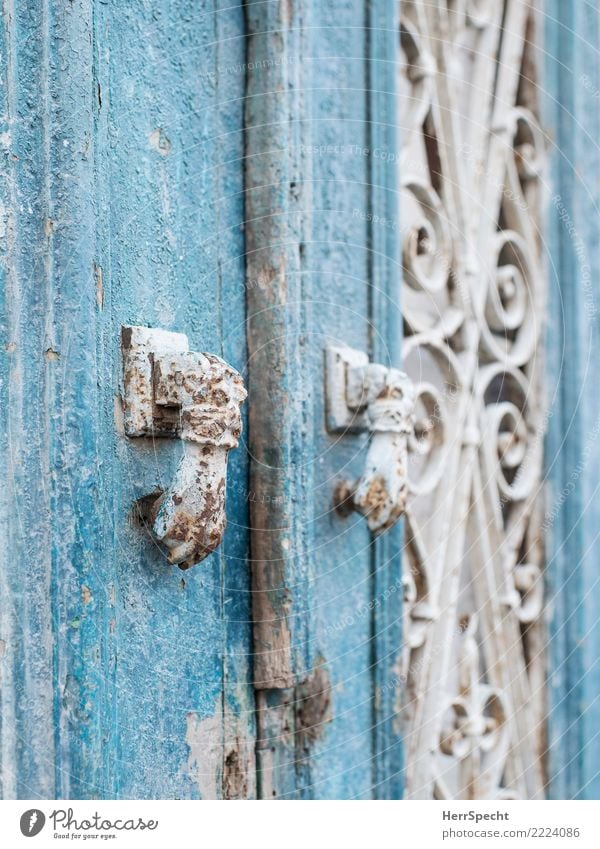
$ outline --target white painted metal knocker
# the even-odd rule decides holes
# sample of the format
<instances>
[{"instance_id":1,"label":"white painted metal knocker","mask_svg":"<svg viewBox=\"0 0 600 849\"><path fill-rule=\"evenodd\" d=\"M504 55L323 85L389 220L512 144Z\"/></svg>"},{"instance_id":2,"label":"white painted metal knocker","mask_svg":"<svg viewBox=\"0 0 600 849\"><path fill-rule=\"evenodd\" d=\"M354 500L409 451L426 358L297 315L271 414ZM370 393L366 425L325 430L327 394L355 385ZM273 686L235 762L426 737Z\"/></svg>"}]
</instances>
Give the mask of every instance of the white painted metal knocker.
<instances>
[{"instance_id":1,"label":"white painted metal knocker","mask_svg":"<svg viewBox=\"0 0 600 849\"><path fill-rule=\"evenodd\" d=\"M225 502L228 451L237 446L242 427L240 407L247 395L240 374L219 357L212 354L190 352L187 335L137 326L125 326L122 330L125 432L130 437L149 436L179 438L184 442L184 451L170 487L154 499L148 510L148 522L154 537L167 549L169 562L185 569L203 560L221 544L226 525Z\"/></svg>"},{"instance_id":2,"label":"white painted metal knocker","mask_svg":"<svg viewBox=\"0 0 600 849\"><path fill-rule=\"evenodd\" d=\"M331 432L358 431L367 430L371 435L363 473L357 481L341 481L336 488L335 499L336 505L341 512L354 510L365 516L370 530L376 534L381 534L393 526L405 512L408 489L407 459L408 455L408 439L414 428L414 387L407 375L400 370L370 362L365 353L348 348L331 346L327 350L327 394L328 428Z\"/></svg>"}]
</instances>

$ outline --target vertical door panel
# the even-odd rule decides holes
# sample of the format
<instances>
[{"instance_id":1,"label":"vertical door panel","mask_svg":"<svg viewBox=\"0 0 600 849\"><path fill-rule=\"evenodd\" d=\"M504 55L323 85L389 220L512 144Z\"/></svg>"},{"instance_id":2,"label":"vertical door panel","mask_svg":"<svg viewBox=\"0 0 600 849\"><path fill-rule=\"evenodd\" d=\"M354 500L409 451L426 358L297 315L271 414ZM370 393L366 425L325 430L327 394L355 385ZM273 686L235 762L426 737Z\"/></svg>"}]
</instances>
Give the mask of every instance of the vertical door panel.
<instances>
[{"instance_id":1,"label":"vertical door panel","mask_svg":"<svg viewBox=\"0 0 600 849\"><path fill-rule=\"evenodd\" d=\"M315 392L314 501L314 575L315 657L326 665L331 679L331 720L312 749L311 784L314 796L329 798L369 798L376 790L375 724L376 608L375 571L386 564L377 563L365 519L357 514L344 518L334 511L332 493L338 480L358 480L364 469L368 435L329 434L325 426L323 351L328 344L344 345L380 356L379 362L397 365L390 350L399 340L386 338L384 329L374 321L371 236L373 212L383 219L386 210L379 204L372 208L373 129L369 123L369 50L364 7L354 3L336 3L332 5L315 5L312 71L312 239L307 251L307 266L312 292L310 303L312 368L318 382ZM397 216L392 202L391 228L397 225ZM395 597L399 619L400 591ZM399 557L394 564L399 577Z\"/></svg>"},{"instance_id":2,"label":"vertical door panel","mask_svg":"<svg viewBox=\"0 0 600 849\"><path fill-rule=\"evenodd\" d=\"M240 370L245 365L242 188L244 57L242 8L193 3L115 4L75 2L59 9L22 10L3 16L3 225L7 233L2 266L7 279L4 309L3 415L6 422L4 453L11 476L1 509L10 526L3 572L2 759L5 796L205 797L253 795L253 699L249 670L249 591L247 567L246 455L243 446L231 455L228 499L229 527L221 549L189 573L169 566L140 524L134 501L169 482L182 449L176 440L126 439L122 428L120 330L122 324L143 324L187 333L192 349L219 353Z\"/></svg>"},{"instance_id":3,"label":"vertical door panel","mask_svg":"<svg viewBox=\"0 0 600 849\"><path fill-rule=\"evenodd\" d=\"M388 779L399 775L398 730L391 730L397 693L393 673L399 647L398 632L392 652L386 642L400 625L400 593L383 592L390 581L399 589L400 567L397 533L385 545L373 545L364 519L342 518L333 509L333 492L341 478L358 479L365 465L367 435L329 434L326 427L324 362L327 344L349 345L377 357L386 365L397 365L401 334L397 300L380 305L397 286L396 240L374 235L372 205L396 227L395 168L382 168L383 180L371 185L376 170L370 149L376 134L369 122L372 63L365 7L346 0L325 6L313 3L248 3L250 71L246 116L248 147L246 198L248 265L251 484L252 564L254 576L255 672L258 700L260 793L264 797L364 798L400 792ZM375 3L369 9L384 31L395 33L392 6ZM378 43L387 59L396 55L395 35ZM394 87L384 73L381 98L393 101ZM377 756L384 737L389 757ZM387 146L394 132L379 131ZM278 57L265 67L264 59Z\"/></svg>"},{"instance_id":4,"label":"vertical door panel","mask_svg":"<svg viewBox=\"0 0 600 849\"><path fill-rule=\"evenodd\" d=\"M2 793L4 797L51 797L64 793L88 795L104 781L102 744L109 725L104 707L106 640L101 554L102 518L96 510L101 490L97 475L100 452L100 423L94 328L96 311L93 270L94 239L91 3L77 2L66 7L13 7L2 16L2 176L2 411L3 467L8 471L2 498L2 647Z\"/></svg>"},{"instance_id":5,"label":"vertical door panel","mask_svg":"<svg viewBox=\"0 0 600 849\"><path fill-rule=\"evenodd\" d=\"M244 366L244 312L241 177L243 73L228 70L244 60L241 10L220 14L212 4L191 4L115 7L104 17L107 56L100 55L100 84L105 91L107 167L100 179L105 182L110 226L107 255L111 338L116 341L121 323L143 324L187 333L192 349L222 354L238 369ZM131 507L137 498L168 485L183 446L176 441L128 440L118 435L115 447L115 503L116 527L115 624L118 646L116 674L119 779L120 796L219 797L227 746L235 745L237 716L241 713L240 737L242 749L249 732L247 665L236 669L236 653L229 655L228 639L243 640L247 611L245 510L243 500L246 470L242 450L232 456L228 508L232 520L221 550L187 573L166 566L163 554L146 536ZM119 373L119 350L113 342L112 375Z\"/></svg>"},{"instance_id":6,"label":"vertical door panel","mask_svg":"<svg viewBox=\"0 0 600 849\"><path fill-rule=\"evenodd\" d=\"M369 533L362 517L340 518L333 509L332 494L336 483L341 477L359 478L366 445L365 436L331 435L327 433L323 369L324 351L328 344L343 344L366 351L369 345L367 228L365 210L368 175L366 107L366 62L362 10L357 4L315 5L313 12L314 33L311 84L312 88L311 135L312 146L312 230L307 252L307 271L311 279L310 313L311 369L316 378L314 413L314 452L313 541L314 581L313 607L316 624L314 636L315 657L325 665L331 682L331 719L313 745L310 774L311 791L319 798L364 798L370 796L371 718L370 620L369 603L371 593Z\"/></svg>"},{"instance_id":7,"label":"vertical door panel","mask_svg":"<svg viewBox=\"0 0 600 849\"><path fill-rule=\"evenodd\" d=\"M597 47L599 29L598 10L593 4L567 4L549 0L546 17L546 116L551 142L552 179L550 211L550 322L548 332L548 370L552 404L547 445L548 494L545 519L548 535L550 636L549 669L549 755L550 793L553 798L599 799L600 707L598 696L598 655L600 643L598 564L598 530L600 522L597 492L600 457L597 395L598 351L598 274L600 263L597 235L600 177L598 91L600 86Z\"/></svg>"}]
</instances>

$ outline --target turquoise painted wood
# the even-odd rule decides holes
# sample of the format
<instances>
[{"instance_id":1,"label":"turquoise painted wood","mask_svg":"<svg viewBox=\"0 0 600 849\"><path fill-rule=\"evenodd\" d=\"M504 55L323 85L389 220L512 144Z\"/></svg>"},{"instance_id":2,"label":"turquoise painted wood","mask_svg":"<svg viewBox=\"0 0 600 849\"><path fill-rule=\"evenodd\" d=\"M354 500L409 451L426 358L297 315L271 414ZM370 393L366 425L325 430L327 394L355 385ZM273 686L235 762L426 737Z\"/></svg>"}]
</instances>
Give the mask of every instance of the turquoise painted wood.
<instances>
[{"instance_id":1,"label":"turquoise painted wood","mask_svg":"<svg viewBox=\"0 0 600 849\"><path fill-rule=\"evenodd\" d=\"M395 720L399 685L401 528L374 544L360 518L343 519L331 511L331 488L337 475L358 476L365 452L365 436L338 439L325 432L322 349L331 341L357 346L384 363L400 363L399 248L394 100L397 48L396 2L250 0L247 4L76 0L67 4L9 4L0 23L0 268L1 281L0 448L6 482L0 493L0 791L4 798L170 797L396 798L401 795L401 742ZM600 791L600 647L598 559L600 436L596 398L600 253L596 230L600 194L598 12L594 4L546 0L546 115L551 142L549 393L547 529L550 627L549 767L553 797L598 798ZM180 445L124 438L121 419L119 330L127 322L186 332L194 348L218 352L243 372L251 387L248 435L230 459L227 536L222 549L190 573L168 568L140 525L134 502L173 475ZM252 598L267 599L276 616L268 618Z\"/></svg>"},{"instance_id":2,"label":"turquoise painted wood","mask_svg":"<svg viewBox=\"0 0 600 849\"><path fill-rule=\"evenodd\" d=\"M596 3L570 3L548 0L545 17L547 120L551 141L551 190L549 244L551 251L550 280L550 325L547 339L551 400L547 457L549 487L547 504L549 593L551 636L549 675L552 709L549 733L551 793L554 798L600 798L600 626L599 612L600 504L597 491L600 478L600 425L597 396L597 376L600 365L599 324L600 310L598 220L600 208L600 159L598 141L600 134L600 64L598 56L599 23Z\"/></svg>"},{"instance_id":3,"label":"turquoise painted wood","mask_svg":"<svg viewBox=\"0 0 600 849\"><path fill-rule=\"evenodd\" d=\"M401 339L395 121L397 3L338 0L329 4L257 0L248 3L78 0L10 8L0 22L0 243L1 305L0 438L6 484L0 492L0 729L1 793L4 798L280 798L398 798L401 793L401 745L396 723L401 599L400 528L374 544L362 518L342 519L331 510L335 477L361 474L366 436L333 437L325 429L323 349L336 341L363 349L380 362L398 365ZM175 441L125 438L122 425L120 331L122 324L141 324L187 333L193 349L218 353L242 372L250 388L245 435L230 459L227 505L229 524L223 548L189 572L169 567L140 524L135 500L170 481L182 447Z\"/></svg>"},{"instance_id":4,"label":"turquoise painted wood","mask_svg":"<svg viewBox=\"0 0 600 849\"><path fill-rule=\"evenodd\" d=\"M312 369L320 375L322 349L326 343L345 344L368 352L373 360L388 365L399 365L401 337L399 235L395 125L395 79L398 57L398 30L394 4L372 3L366 20L363 5L349 2L316 6L312 15L315 35L311 66L312 110L312 241L307 250L307 268L311 297L311 332L315 338ZM315 515L315 652L328 662L332 680L332 720L315 749L311 765L311 788L316 796L330 798L400 798L399 732L394 723L398 705L398 665L402 587L399 527L374 544L361 517L340 518L331 511L331 485L339 476L358 477L364 465L366 435L337 437L324 432L323 395L315 390Z\"/></svg>"},{"instance_id":5,"label":"turquoise painted wood","mask_svg":"<svg viewBox=\"0 0 600 849\"><path fill-rule=\"evenodd\" d=\"M339 0L330 4L271 2L248 3L249 81L246 117L248 146L247 183L248 316L250 348L250 447L254 460L251 472L255 639L255 676L258 710L257 762L260 792L264 798L395 798L401 794L401 765L397 711L401 597L400 528L375 547L362 518L341 519L331 508L336 479L361 475L367 436L333 435L326 431L324 396L324 354L327 344L343 343L363 350L387 364L398 363L402 330L398 305L399 281L394 79L398 52L396 4ZM373 227L374 211L392 225Z\"/></svg>"},{"instance_id":6,"label":"turquoise painted wood","mask_svg":"<svg viewBox=\"0 0 600 849\"><path fill-rule=\"evenodd\" d=\"M312 107L311 111L312 169L312 229L306 264L311 294L312 371L321 376L325 345L344 343L361 350L369 350L369 229L368 222L370 170L368 112L367 44L363 27L365 10L351 2L316 5L313 11L314 35L311 66ZM370 536L363 517L340 518L332 510L332 488L339 477L359 478L364 461L366 435L337 437L326 433L323 392L315 391L314 454L317 481L314 494L314 560L315 652L326 663L332 683L332 720L314 746L310 772L310 787L315 795L328 798L369 798L373 785L373 657L371 600L373 583Z\"/></svg>"},{"instance_id":7,"label":"turquoise painted wood","mask_svg":"<svg viewBox=\"0 0 600 849\"><path fill-rule=\"evenodd\" d=\"M133 322L187 333L194 349L219 353L240 370L245 366L243 192L244 19L241 4L142 2L124 4L77 0L63 4L21 4L2 15L0 52L2 176L0 192L2 272L2 464L8 479L2 491L2 792L5 797L187 797L253 794L253 692L251 678L246 480L249 457L243 448L230 457L229 528L223 548L190 573L168 567L135 518L134 500L170 478L181 446L175 442L125 439L120 422L120 325ZM228 773L232 763L243 763L248 772L237 784Z\"/></svg>"},{"instance_id":8,"label":"turquoise painted wood","mask_svg":"<svg viewBox=\"0 0 600 849\"><path fill-rule=\"evenodd\" d=\"M401 365L403 330L400 293L402 275L401 234L402 223L399 216L399 156L402 142L398 132L397 101L397 77L399 41L399 5L380 0L373 0L369 6L368 55L368 119L371 159L369 204L371 215L369 237L370 318L370 350L374 360L394 366ZM374 704L373 727L373 797L383 799L400 799L403 791L402 731L397 717L403 694L399 671L399 648L403 643L401 604L403 528L401 523L372 544L373 599L377 600L373 610Z\"/></svg>"}]
</instances>

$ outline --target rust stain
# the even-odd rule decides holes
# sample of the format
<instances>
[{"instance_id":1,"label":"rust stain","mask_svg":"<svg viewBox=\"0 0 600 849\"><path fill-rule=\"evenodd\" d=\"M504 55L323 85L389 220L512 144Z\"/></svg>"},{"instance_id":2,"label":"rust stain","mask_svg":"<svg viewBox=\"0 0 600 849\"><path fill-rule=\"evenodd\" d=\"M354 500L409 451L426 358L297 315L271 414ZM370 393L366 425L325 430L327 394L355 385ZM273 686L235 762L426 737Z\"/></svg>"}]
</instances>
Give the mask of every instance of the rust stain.
<instances>
[{"instance_id":1,"label":"rust stain","mask_svg":"<svg viewBox=\"0 0 600 849\"><path fill-rule=\"evenodd\" d=\"M243 799L248 798L248 784L247 765L240 750L240 741L236 740L235 747L229 751L225 758L223 772L223 798L228 800Z\"/></svg>"},{"instance_id":2,"label":"rust stain","mask_svg":"<svg viewBox=\"0 0 600 849\"><path fill-rule=\"evenodd\" d=\"M246 396L241 376L223 360L211 354L187 351L187 336L134 326L123 328L125 429L128 436L158 435L180 438L187 444L172 484L150 509L147 523L154 537L167 549L169 561L185 570L203 560L220 545L226 527L225 496L228 451L237 446L242 427L241 406Z\"/></svg>"},{"instance_id":3,"label":"rust stain","mask_svg":"<svg viewBox=\"0 0 600 849\"><path fill-rule=\"evenodd\" d=\"M238 712L232 710L225 699L223 720L224 740L223 750L225 754L223 762L222 793L224 799L251 799L256 797L256 740L253 732L247 723L244 711ZM237 703L242 705L244 697ZM235 691L239 685L233 685Z\"/></svg>"},{"instance_id":4,"label":"rust stain","mask_svg":"<svg viewBox=\"0 0 600 849\"><path fill-rule=\"evenodd\" d=\"M331 721L331 686L328 672L324 664L324 660L320 659L318 664L307 678L296 687L295 700L296 734L301 746L306 749L323 735L325 724Z\"/></svg>"},{"instance_id":5,"label":"rust stain","mask_svg":"<svg viewBox=\"0 0 600 849\"><path fill-rule=\"evenodd\" d=\"M384 479L382 476L377 476L372 479L366 492L361 500L361 507L366 515L370 517L377 518L380 512L385 509L389 498Z\"/></svg>"},{"instance_id":6,"label":"rust stain","mask_svg":"<svg viewBox=\"0 0 600 849\"><path fill-rule=\"evenodd\" d=\"M337 483L334 490L333 499L334 508L337 514L342 517L348 517L355 509L353 504L354 488L350 482L346 480L342 480Z\"/></svg>"}]
</instances>

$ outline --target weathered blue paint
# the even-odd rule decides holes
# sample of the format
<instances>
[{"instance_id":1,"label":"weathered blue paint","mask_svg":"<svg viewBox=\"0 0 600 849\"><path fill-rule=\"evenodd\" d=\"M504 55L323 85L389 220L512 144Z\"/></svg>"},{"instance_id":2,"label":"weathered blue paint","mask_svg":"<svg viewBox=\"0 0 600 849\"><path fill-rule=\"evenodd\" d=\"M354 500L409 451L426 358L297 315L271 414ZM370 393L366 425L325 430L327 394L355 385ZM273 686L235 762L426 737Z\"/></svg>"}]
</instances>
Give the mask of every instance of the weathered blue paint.
<instances>
[{"instance_id":1,"label":"weathered blue paint","mask_svg":"<svg viewBox=\"0 0 600 849\"><path fill-rule=\"evenodd\" d=\"M322 351L331 340L362 348L380 361L398 364L401 343L394 99L398 4L374 0L366 7L350 0L328 3L249 2L245 8L216 3L110 3L76 0L67 4L5 5L0 26L0 247L2 354L0 377L1 452L7 483L0 493L1 789L3 797L186 797L254 794L254 689L259 691L261 794L268 797L395 798L401 793L396 667L400 644L400 528L374 544L360 518L343 519L331 512L332 484L338 475L358 476L365 457L365 436L335 438L325 432ZM547 452L551 718L549 767L552 796L597 798L600 793L600 623L597 616L600 450L594 379L598 371L598 203L600 191L598 13L592 4L547 0L547 123L553 136L550 329L547 344L552 401ZM194 348L219 352L254 381L251 454L273 472L256 474L248 494L246 443L231 456L227 538L221 551L186 575L167 567L136 519L133 502L172 476L180 445L124 438L119 423L119 328L128 322L186 331ZM277 614L252 642L248 558L248 495L254 505L255 579L263 562L269 579L255 584ZM313 735L303 726L302 708L313 682L331 684ZM244 325L246 289L254 357L247 369ZM245 288L244 227L251 243ZM266 332L273 344L259 351Z\"/></svg>"},{"instance_id":2,"label":"weathered blue paint","mask_svg":"<svg viewBox=\"0 0 600 849\"><path fill-rule=\"evenodd\" d=\"M370 11L379 29L370 39L364 5L347 0L327 4L250 2L247 6L250 63L247 111L247 218L249 294L251 489L257 500L252 511L255 608L255 681L258 688L260 792L264 798L363 798L399 795L399 731L394 726L397 692L394 669L400 644L400 532L374 547L363 519L341 519L332 509L332 492L339 476L358 477L365 460L366 436L333 436L325 431L323 352L330 342L344 343L397 363L402 331L396 302L399 282L397 230L390 235L370 226L371 211L396 217L394 159L374 161L372 145L394 154L394 64L397 48L394 4L374 3ZM317 681L317 697L311 707L312 734L305 734L304 698ZM382 119L368 120L385 101ZM371 80L380 90L369 94Z\"/></svg>"},{"instance_id":3,"label":"weathered blue paint","mask_svg":"<svg viewBox=\"0 0 600 849\"><path fill-rule=\"evenodd\" d=\"M92 458L99 458L96 415L99 406L95 364L94 294L84 282L92 280L94 231L91 84L91 6L76 2L68 7L5 8L2 23L2 128L3 150L2 189L3 359L2 368L3 464L8 476L2 504L4 539L2 634L4 652L2 676L2 776L4 796L51 796L71 786L76 794L81 763L88 758L94 772L101 768L101 737L106 715L93 709L102 684L101 613L90 622L82 612L82 592L93 594L98 584L93 562L102 528ZM75 722L79 727L76 746L70 746L70 730Z\"/></svg>"},{"instance_id":4,"label":"weathered blue paint","mask_svg":"<svg viewBox=\"0 0 600 849\"><path fill-rule=\"evenodd\" d=\"M2 453L9 483L0 494L2 542L0 622L2 795L6 797L193 797L254 795L254 685L258 693L260 794L267 798L391 798L401 794L396 665L400 643L400 529L374 544L362 518L343 519L331 510L336 477L358 477L364 464L366 436L332 437L325 429L323 351L334 340L362 349L383 363L399 363L399 227L372 223L373 215L396 222L395 66L397 49L396 3L249 2L245 8L213 2L75 2L28 9L6 5L0 28L1 265L3 278L1 395ZM250 429L230 458L227 536L221 550L187 573L168 567L139 522L134 501L171 479L182 447L175 441L125 438L121 425L119 337L122 324L144 324L187 333L193 349L220 353L250 380ZM252 508L253 557L249 556L249 504ZM256 460L250 491L247 480L250 455ZM255 597L255 635L251 635L251 595ZM251 359L246 363L246 309Z\"/></svg>"},{"instance_id":5,"label":"weathered blue paint","mask_svg":"<svg viewBox=\"0 0 600 849\"><path fill-rule=\"evenodd\" d=\"M46 39L42 7L5 11L2 19L0 52L2 65L2 254L3 300L2 323L2 450L7 483L2 492L2 612L2 788L4 796L53 795L54 783L54 736L53 691L50 674L53 663L51 586L52 582L52 534L49 516L51 496L48 484L50 420L45 402L51 387L50 371L58 364L43 355L51 347L45 319L51 296L51 270L48 265L48 234L43 226L49 219L50 178L47 158L50 138L48 82L38 59Z\"/></svg>"},{"instance_id":6,"label":"weathered blue paint","mask_svg":"<svg viewBox=\"0 0 600 849\"><path fill-rule=\"evenodd\" d=\"M201 9L193 2L158 7L142 5L121 9L122 23L112 40L107 83L109 102L108 136L113 158L110 179L112 310L120 323L150 324L187 333L193 349L227 353L234 367L244 367L242 200L240 178L221 176L229 169L241 176L243 74L234 69L244 63L241 10L226 12L237 23L234 38L223 39L221 17L210 3ZM132 524L128 511L133 501L169 479L181 448L178 444L120 440L117 450L122 471L114 485L120 552L117 575L117 626L129 648L118 660L119 723L129 730L119 738L119 760L135 767L124 770L119 790L125 796L181 796L215 794L217 790L201 786L210 775L194 784L189 772L210 773L211 767L202 760L210 749L200 723L208 719L208 736L219 734L210 717L225 713L222 694L226 641L224 587L229 595L245 589L245 522L243 506L245 462L232 456L231 477L238 510L221 551L187 574L165 569L163 557ZM156 770L160 762L170 764L166 772ZM234 678L229 695L234 698Z\"/></svg>"},{"instance_id":7,"label":"weathered blue paint","mask_svg":"<svg viewBox=\"0 0 600 849\"><path fill-rule=\"evenodd\" d=\"M549 668L551 715L549 731L550 794L555 798L600 798L600 661L600 621L597 614L600 585L598 576L600 512L597 490L600 477L600 432L596 384L599 367L600 251L597 234L600 199L599 111L600 67L597 50L599 31L597 4L550 1L545 5L547 121L551 139L550 270L550 322L547 344L551 401L547 455L549 487L547 501L549 598L551 637Z\"/></svg>"},{"instance_id":8,"label":"weathered blue paint","mask_svg":"<svg viewBox=\"0 0 600 849\"><path fill-rule=\"evenodd\" d=\"M312 157L312 230L307 252L307 274L312 285L311 312L311 371L316 375L313 461L318 472L313 501L315 580L315 650L325 661L332 682L331 720L314 746L310 770L310 791L319 798L367 798L372 794L372 639L370 602L372 587L370 537L365 521L357 515L343 519L332 510L332 491L339 478L357 479L362 473L366 448L366 435L330 435L325 430L324 385L323 352L327 344L342 343L368 352L369 346L369 283L368 226L370 161L365 149L369 146L367 80L367 57L364 10L349 0L328 4L316 4L313 11L314 36L310 71L312 88L311 139L316 150Z\"/></svg>"},{"instance_id":9,"label":"weathered blue paint","mask_svg":"<svg viewBox=\"0 0 600 849\"><path fill-rule=\"evenodd\" d=\"M401 141L398 137L397 86L399 55L399 4L378 0L370 0L368 23L368 89L369 93L368 110L371 159L370 186L370 204L371 218L369 243L370 307L370 352L374 361L393 366L401 365L403 326L400 300L402 268L399 210L399 157ZM375 695L373 706L373 796L382 799L399 799L402 794L402 730L398 715L403 696L399 662L402 643L402 563L403 529L400 523L373 543L372 550L373 598L378 600L373 612L373 660Z\"/></svg>"},{"instance_id":10,"label":"weathered blue paint","mask_svg":"<svg viewBox=\"0 0 600 849\"><path fill-rule=\"evenodd\" d=\"M302 342L301 247L305 223L301 192L300 145L302 91L299 87L302 27L300 6L293 6L295 29L289 15L292 8L287 2L256 2L246 4L249 67L246 107L246 225L249 368L248 383L252 401L249 408L249 446L252 459L250 483L251 500L254 643L254 680L257 691L259 737L257 755L260 795L265 798L293 797L296 793L297 777L295 745L294 686L308 668L307 577L310 569L306 507L301 456L310 401L303 389L305 383L300 350Z\"/></svg>"},{"instance_id":11,"label":"weathered blue paint","mask_svg":"<svg viewBox=\"0 0 600 849\"><path fill-rule=\"evenodd\" d=\"M315 8L314 19L312 140L320 152L313 157L313 229L307 264L314 290L311 330L315 339L313 367L322 383L322 365L316 360L327 342L344 343L367 352L378 361L397 364L402 333L398 302L400 271L398 263L394 113L394 82L398 45L393 4L373 4L366 19L364 7L348 1ZM329 665L332 683L332 720L315 746L310 779L314 795L327 798L398 797L397 729L392 729L397 712L397 688L393 680L400 644L401 587L399 529L374 544L361 517L341 518L332 512L331 489L337 478L360 476L364 464L366 435L337 437L324 432L323 394L315 389L315 457L319 482L315 489L316 619L315 650ZM377 215L392 226L371 223Z\"/></svg>"},{"instance_id":12,"label":"weathered blue paint","mask_svg":"<svg viewBox=\"0 0 600 849\"><path fill-rule=\"evenodd\" d=\"M247 454L242 448L230 459L229 529L222 550L187 574L167 566L135 517L134 501L171 477L181 447L174 441L126 440L119 425L120 325L136 322L186 332L194 349L221 353L239 370L245 366L243 194L244 21L241 6L188 2L111 4L83 1L4 9L1 38L2 110L2 272L4 276L2 381L3 461L10 474L2 498L2 651L2 792L5 797L186 797L253 794L253 696L250 668L247 490ZM241 782L230 771L240 761L248 771Z\"/></svg>"}]
</instances>

